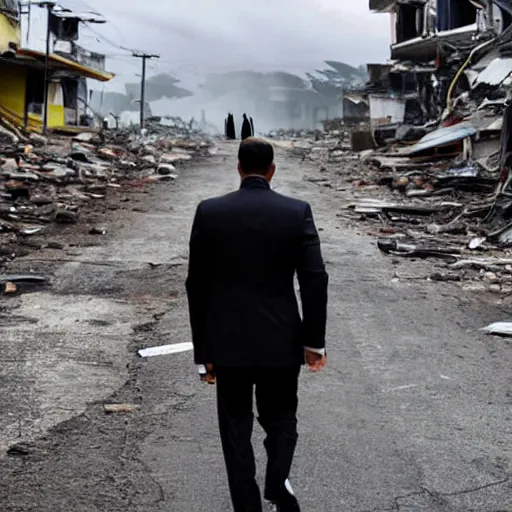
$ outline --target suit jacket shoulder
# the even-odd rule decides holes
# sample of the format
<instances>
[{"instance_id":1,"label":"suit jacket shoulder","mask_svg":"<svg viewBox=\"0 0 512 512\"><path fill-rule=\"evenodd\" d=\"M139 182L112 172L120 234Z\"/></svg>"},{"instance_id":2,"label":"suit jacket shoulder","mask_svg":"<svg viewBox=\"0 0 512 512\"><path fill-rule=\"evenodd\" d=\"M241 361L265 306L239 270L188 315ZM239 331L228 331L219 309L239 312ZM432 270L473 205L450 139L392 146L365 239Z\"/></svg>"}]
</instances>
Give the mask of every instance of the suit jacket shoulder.
<instances>
[{"instance_id":1,"label":"suit jacket shoulder","mask_svg":"<svg viewBox=\"0 0 512 512\"><path fill-rule=\"evenodd\" d=\"M310 207L309 203L306 201L288 196L275 191L272 191L283 204L291 208L298 210L303 211Z\"/></svg>"},{"instance_id":2,"label":"suit jacket shoulder","mask_svg":"<svg viewBox=\"0 0 512 512\"><path fill-rule=\"evenodd\" d=\"M241 189L236 191L223 195L203 200L198 207L202 214L208 215L225 209L225 208L235 204L242 199L247 189ZM303 215L310 207L309 203L303 200L291 197L269 189L267 192L268 198L273 204L278 204L280 208L290 213L294 212L297 214Z\"/></svg>"}]
</instances>

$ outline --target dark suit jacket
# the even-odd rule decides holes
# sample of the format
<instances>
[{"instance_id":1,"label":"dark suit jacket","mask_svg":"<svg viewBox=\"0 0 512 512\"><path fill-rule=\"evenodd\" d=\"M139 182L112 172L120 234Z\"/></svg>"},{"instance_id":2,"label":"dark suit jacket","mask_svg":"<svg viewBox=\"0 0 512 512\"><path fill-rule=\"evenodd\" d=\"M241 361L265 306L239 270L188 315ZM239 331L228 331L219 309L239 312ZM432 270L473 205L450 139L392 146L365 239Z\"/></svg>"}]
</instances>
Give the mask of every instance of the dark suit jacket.
<instances>
[{"instance_id":1,"label":"dark suit jacket","mask_svg":"<svg viewBox=\"0 0 512 512\"><path fill-rule=\"evenodd\" d=\"M303 346L325 348L325 338L328 277L321 254L320 243L310 206L305 202L286 197L271 190L265 179L257 177L247 177L239 190L225 196L204 201L198 207L193 225L190 243L189 275L186 283L196 363L230 367L289 367L304 364ZM303 314L301 318L294 288L294 276L296 272L299 281Z\"/></svg>"}]
</instances>

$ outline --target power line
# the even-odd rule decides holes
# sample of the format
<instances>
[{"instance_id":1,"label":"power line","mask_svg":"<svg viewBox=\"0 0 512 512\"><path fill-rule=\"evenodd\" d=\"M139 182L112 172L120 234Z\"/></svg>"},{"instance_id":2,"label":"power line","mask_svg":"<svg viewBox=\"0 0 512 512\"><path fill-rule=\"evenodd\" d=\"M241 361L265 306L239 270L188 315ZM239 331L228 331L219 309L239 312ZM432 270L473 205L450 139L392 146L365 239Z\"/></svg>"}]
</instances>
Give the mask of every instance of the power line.
<instances>
[{"instance_id":1,"label":"power line","mask_svg":"<svg viewBox=\"0 0 512 512\"><path fill-rule=\"evenodd\" d=\"M115 42L99 32L95 30L90 26L85 24L85 28L91 32L104 42L118 49L130 52L132 52L133 51L122 47L121 45L116 42Z\"/></svg>"}]
</instances>

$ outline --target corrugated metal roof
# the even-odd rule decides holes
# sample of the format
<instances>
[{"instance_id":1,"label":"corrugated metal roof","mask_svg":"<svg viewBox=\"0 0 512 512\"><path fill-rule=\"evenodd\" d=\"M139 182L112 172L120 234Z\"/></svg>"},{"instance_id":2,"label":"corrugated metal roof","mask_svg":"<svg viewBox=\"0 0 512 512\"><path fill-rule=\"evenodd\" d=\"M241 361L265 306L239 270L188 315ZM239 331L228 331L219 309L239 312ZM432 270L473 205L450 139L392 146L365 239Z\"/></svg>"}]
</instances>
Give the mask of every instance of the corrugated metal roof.
<instances>
[{"instance_id":1,"label":"corrugated metal roof","mask_svg":"<svg viewBox=\"0 0 512 512\"><path fill-rule=\"evenodd\" d=\"M53 16L65 19L76 19L83 22L106 23L105 18L98 14L90 12L75 12L64 10L60 11L56 10L53 10L52 13Z\"/></svg>"},{"instance_id":2,"label":"corrugated metal roof","mask_svg":"<svg viewBox=\"0 0 512 512\"><path fill-rule=\"evenodd\" d=\"M438 129L428 134L420 140L417 144L410 148L409 154L412 155L426 150L444 146L451 144L472 136L476 134L477 130L471 122L463 122L455 125Z\"/></svg>"},{"instance_id":3,"label":"corrugated metal roof","mask_svg":"<svg viewBox=\"0 0 512 512\"><path fill-rule=\"evenodd\" d=\"M496 58L479 74L473 84L473 89L482 84L497 87L512 73L512 58Z\"/></svg>"},{"instance_id":4,"label":"corrugated metal roof","mask_svg":"<svg viewBox=\"0 0 512 512\"><path fill-rule=\"evenodd\" d=\"M68 71L73 72L80 76L104 82L109 81L114 78L115 75L107 72L101 72L55 54L49 54L49 63L52 69L59 71ZM18 49L17 53L17 57L20 61L23 59L37 61L43 64L46 56L45 53L29 49Z\"/></svg>"}]
</instances>

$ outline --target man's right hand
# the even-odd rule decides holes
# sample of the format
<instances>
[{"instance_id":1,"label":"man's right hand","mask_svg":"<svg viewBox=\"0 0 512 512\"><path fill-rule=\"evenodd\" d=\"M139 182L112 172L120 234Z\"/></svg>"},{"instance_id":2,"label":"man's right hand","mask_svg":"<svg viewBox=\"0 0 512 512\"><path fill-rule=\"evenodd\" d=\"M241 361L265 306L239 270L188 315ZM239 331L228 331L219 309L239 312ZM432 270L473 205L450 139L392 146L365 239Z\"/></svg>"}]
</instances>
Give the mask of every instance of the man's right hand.
<instances>
[{"instance_id":1,"label":"man's right hand","mask_svg":"<svg viewBox=\"0 0 512 512\"><path fill-rule=\"evenodd\" d=\"M324 369L326 365L327 361L327 356L324 354L320 354L310 351L306 349L305 352L306 363L309 371L314 372L318 372Z\"/></svg>"},{"instance_id":2,"label":"man's right hand","mask_svg":"<svg viewBox=\"0 0 512 512\"><path fill-rule=\"evenodd\" d=\"M216 380L215 372L214 368L212 364L207 364L203 366L206 371L206 373L202 373L201 376L201 380L211 385L215 384Z\"/></svg>"}]
</instances>

